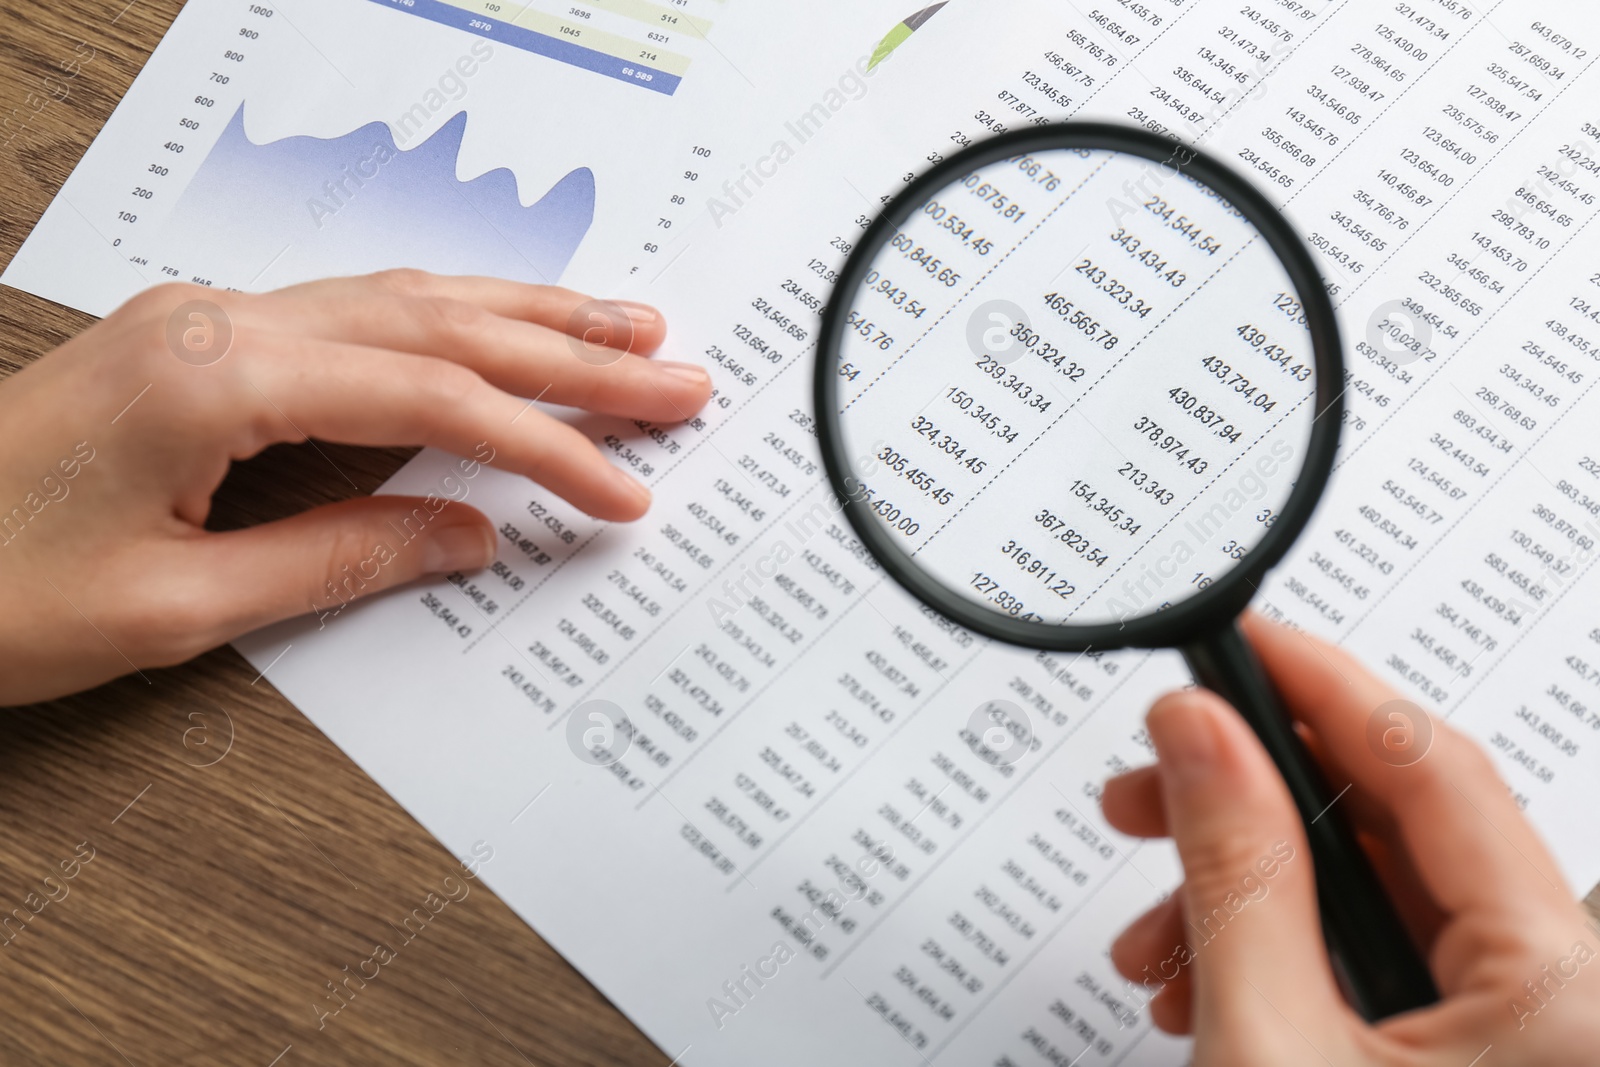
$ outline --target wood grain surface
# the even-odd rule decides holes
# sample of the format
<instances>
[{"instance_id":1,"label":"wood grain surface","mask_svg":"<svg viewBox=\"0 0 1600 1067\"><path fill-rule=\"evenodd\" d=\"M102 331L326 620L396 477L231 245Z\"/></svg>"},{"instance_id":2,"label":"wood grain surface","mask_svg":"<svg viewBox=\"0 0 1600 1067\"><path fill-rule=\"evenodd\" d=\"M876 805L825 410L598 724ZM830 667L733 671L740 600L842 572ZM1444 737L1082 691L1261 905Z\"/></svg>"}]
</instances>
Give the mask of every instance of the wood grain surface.
<instances>
[{"instance_id":1,"label":"wood grain surface","mask_svg":"<svg viewBox=\"0 0 1600 1067\"><path fill-rule=\"evenodd\" d=\"M369 982L320 1030L317 1006L329 1010L328 988L370 957L376 944L401 945L393 927L458 870L456 860L232 650L222 648L178 669L154 672L36 708L0 711L0 916L21 908L29 922L10 921L0 959L0 1064L297 1066L309 1064L653 1065L669 1060L483 885L448 905ZM0 0L0 119L11 114L0 153L0 263L8 262L106 120L181 7L181 0ZM281 447L236 468L219 494L213 526L228 527L280 516L350 494L349 485L313 449ZM8 288L0 291L0 375L9 374L90 324L90 317ZM378 487L409 453L321 447L366 492ZM62 70L81 43L94 50L61 98Z\"/></svg>"},{"instance_id":2,"label":"wood grain surface","mask_svg":"<svg viewBox=\"0 0 1600 1067\"><path fill-rule=\"evenodd\" d=\"M298 1066L308 1064L651 1065L669 1060L497 898L477 883L398 952L338 1015L318 1024L329 989L382 944L397 944L394 926L457 869L455 859L231 649L220 649L178 669L148 672L69 699L0 714L0 916L18 908L32 919L0 949L0 1064ZM177 14L182 0L86 1L0 0L0 116L13 115L0 156L0 263L9 262ZM349 485L315 449L282 446L235 468L219 494L212 525L227 528L281 516L349 494ZM0 377L38 357L92 322L88 316L7 288L0 290ZM375 489L409 453L321 446L331 460L366 492ZM58 101L61 68L81 44L95 50Z\"/></svg>"}]
</instances>

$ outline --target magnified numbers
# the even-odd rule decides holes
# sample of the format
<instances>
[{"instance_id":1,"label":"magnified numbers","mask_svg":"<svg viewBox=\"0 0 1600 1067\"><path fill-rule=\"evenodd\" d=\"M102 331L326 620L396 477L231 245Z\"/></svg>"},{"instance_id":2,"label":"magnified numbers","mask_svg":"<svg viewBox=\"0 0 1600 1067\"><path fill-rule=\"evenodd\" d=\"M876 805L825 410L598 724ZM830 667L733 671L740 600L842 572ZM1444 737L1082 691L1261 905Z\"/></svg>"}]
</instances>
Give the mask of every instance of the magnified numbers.
<instances>
[{"instance_id":1,"label":"magnified numbers","mask_svg":"<svg viewBox=\"0 0 1600 1067\"><path fill-rule=\"evenodd\" d=\"M1070 381L1081 381L1086 373L1086 369L1078 363L1068 360L1062 350L1042 335L1025 324L1019 322L1013 325L1010 336L1031 352L1053 367Z\"/></svg>"},{"instance_id":2,"label":"magnified numbers","mask_svg":"<svg viewBox=\"0 0 1600 1067\"><path fill-rule=\"evenodd\" d=\"M970 174L963 182L964 187L973 195L993 209L998 217L1019 224L1028 213L998 186L993 183L984 181L979 174Z\"/></svg>"},{"instance_id":3,"label":"magnified numbers","mask_svg":"<svg viewBox=\"0 0 1600 1067\"><path fill-rule=\"evenodd\" d=\"M1067 520L1056 515L1048 509L1041 509L1034 517L1034 522L1050 535L1052 539L1074 551L1088 563L1102 568L1111 557L1107 551L1096 546L1092 540L1069 525Z\"/></svg>"},{"instance_id":4,"label":"magnified numbers","mask_svg":"<svg viewBox=\"0 0 1600 1067\"><path fill-rule=\"evenodd\" d=\"M862 484L861 491L869 510L878 515L886 526L908 537L915 537L920 531L920 522L905 512L890 500L878 496L875 489Z\"/></svg>"},{"instance_id":5,"label":"magnified numbers","mask_svg":"<svg viewBox=\"0 0 1600 1067\"><path fill-rule=\"evenodd\" d=\"M1009 559L1020 568L1022 572L1038 580L1051 593L1061 599L1069 599L1076 591L1076 585L1069 580L1060 576L1056 570L1032 552L1014 540L1008 540L1000 549L1003 556Z\"/></svg>"},{"instance_id":6,"label":"magnified numbers","mask_svg":"<svg viewBox=\"0 0 1600 1067\"><path fill-rule=\"evenodd\" d=\"M1003 612L1026 621L1037 622L1044 621L1037 614L1027 611L1025 602L1003 588L997 580L982 572L975 572L971 581L971 586L980 596Z\"/></svg>"},{"instance_id":7,"label":"magnified numbers","mask_svg":"<svg viewBox=\"0 0 1600 1067\"><path fill-rule=\"evenodd\" d=\"M1120 342L1118 336L1076 305L1071 299L1058 292L1052 292L1044 295L1042 299L1047 307L1069 324L1107 351L1115 349Z\"/></svg>"},{"instance_id":8,"label":"magnified numbers","mask_svg":"<svg viewBox=\"0 0 1600 1067\"><path fill-rule=\"evenodd\" d=\"M1085 277L1100 291L1104 293L1130 313L1144 320L1154 308L1142 298L1137 296L1131 287L1111 276L1091 259L1085 257L1075 265L1075 271Z\"/></svg>"},{"instance_id":9,"label":"magnified numbers","mask_svg":"<svg viewBox=\"0 0 1600 1067\"><path fill-rule=\"evenodd\" d=\"M1250 405L1264 412L1270 412L1275 409L1276 401L1269 395L1261 390L1248 378L1219 357L1211 356L1202 359L1201 366L1212 373L1217 380L1229 386L1233 392L1248 400Z\"/></svg>"},{"instance_id":10,"label":"magnified numbers","mask_svg":"<svg viewBox=\"0 0 1600 1067\"><path fill-rule=\"evenodd\" d=\"M868 290L883 296L894 306L913 318L921 319L928 308L916 300L911 298L908 292L877 270L870 270L866 276L865 285Z\"/></svg>"},{"instance_id":11,"label":"magnified numbers","mask_svg":"<svg viewBox=\"0 0 1600 1067\"><path fill-rule=\"evenodd\" d=\"M999 439L1011 444L1016 442L1019 432L983 405L978 403L975 397L963 390L952 387L947 390L947 399Z\"/></svg>"},{"instance_id":12,"label":"magnified numbers","mask_svg":"<svg viewBox=\"0 0 1600 1067\"><path fill-rule=\"evenodd\" d=\"M1058 191L1062 181L1061 177L1032 156L1024 155L1007 161L1016 163L1018 170L1032 179L1034 183L1048 192Z\"/></svg>"},{"instance_id":13,"label":"magnified numbers","mask_svg":"<svg viewBox=\"0 0 1600 1067\"><path fill-rule=\"evenodd\" d=\"M876 457L888 470L892 471L941 505L947 506L952 502L954 494L950 489L940 486L932 473L919 467L913 466L907 457L891 447L885 446Z\"/></svg>"},{"instance_id":14,"label":"magnified numbers","mask_svg":"<svg viewBox=\"0 0 1600 1067\"><path fill-rule=\"evenodd\" d=\"M847 327L868 342L875 345L881 350L886 351L893 347L895 339L875 323L859 312L852 310L847 314Z\"/></svg>"},{"instance_id":15,"label":"magnified numbers","mask_svg":"<svg viewBox=\"0 0 1600 1067\"><path fill-rule=\"evenodd\" d=\"M1209 466L1209 462L1197 454L1191 456L1191 448L1181 439L1169 433L1163 426L1146 416L1140 416L1133 425L1133 429L1159 450L1169 455L1184 467L1197 474L1204 474Z\"/></svg>"},{"instance_id":16,"label":"magnified numbers","mask_svg":"<svg viewBox=\"0 0 1600 1067\"><path fill-rule=\"evenodd\" d=\"M1177 214L1174 206L1161 197L1152 197L1143 203L1143 208L1167 224L1167 227L1186 238L1192 246L1212 257L1223 247L1221 241L1216 237L1204 231L1197 222L1190 219L1187 215Z\"/></svg>"},{"instance_id":17,"label":"magnified numbers","mask_svg":"<svg viewBox=\"0 0 1600 1067\"><path fill-rule=\"evenodd\" d=\"M974 365L978 371L995 382L999 386L1015 394L1026 408L1044 413L1049 411L1053 403L1042 393L1037 391L1020 376L1010 371L1007 365L1001 363L992 357L984 355Z\"/></svg>"},{"instance_id":18,"label":"magnified numbers","mask_svg":"<svg viewBox=\"0 0 1600 1067\"><path fill-rule=\"evenodd\" d=\"M1107 496L1098 492L1092 484L1080 479L1073 482L1070 487L1072 494L1084 501L1089 509L1103 518L1116 530L1135 537L1142 529L1142 523L1138 522Z\"/></svg>"},{"instance_id":19,"label":"magnified numbers","mask_svg":"<svg viewBox=\"0 0 1600 1067\"><path fill-rule=\"evenodd\" d=\"M1273 342L1268 333L1255 325L1246 323L1237 328L1236 333L1243 341L1297 380L1304 382L1311 378L1313 371L1311 366L1303 362L1297 362L1290 351L1285 346Z\"/></svg>"},{"instance_id":20,"label":"magnified numbers","mask_svg":"<svg viewBox=\"0 0 1600 1067\"><path fill-rule=\"evenodd\" d=\"M987 461L974 453L969 454L969 449L958 440L946 433L936 424L922 416L916 416L909 424L911 429L935 448L949 456L961 466L976 474L981 474L987 468Z\"/></svg>"},{"instance_id":21,"label":"magnified numbers","mask_svg":"<svg viewBox=\"0 0 1600 1067\"><path fill-rule=\"evenodd\" d=\"M1174 288L1180 288L1186 284L1188 278L1187 273L1170 264L1169 258L1155 249L1144 244L1140 238L1120 225L1110 236L1111 241L1118 245L1136 262L1152 270L1160 278Z\"/></svg>"},{"instance_id":22,"label":"magnified numbers","mask_svg":"<svg viewBox=\"0 0 1600 1067\"><path fill-rule=\"evenodd\" d=\"M1227 417L1207 405L1201 403L1199 398L1184 388L1174 388L1168 391L1169 397L1177 406L1209 429L1221 439L1237 444L1243 432L1223 420Z\"/></svg>"},{"instance_id":23,"label":"magnified numbers","mask_svg":"<svg viewBox=\"0 0 1600 1067\"><path fill-rule=\"evenodd\" d=\"M1176 499L1174 492L1162 485L1147 472L1139 468L1133 462L1125 462L1118 468L1118 474L1129 481L1143 492L1149 495L1163 506L1170 506Z\"/></svg>"},{"instance_id":24,"label":"magnified numbers","mask_svg":"<svg viewBox=\"0 0 1600 1067\"><path fill-rule=\"evenodd\" d=\"M949 232L964 244L982 256L990 256L994 247L994 242L977 233L973 226L960 216L952 212L944 205L937 201L930 201L923 207L923 213L937 222L940 228Z\"/></svg>"},{"instance_id":25,"label":"magnified numbers","mask_svg":"<svg viewBox=\"0 0 1600 1067\"><path fill-rule=\"evenodd\" d=\"M917 243L915 239L904 233L898 233L890 241L890 246L897 250L907 259L921 268L936 281L948 287L953 288L960 283L962 274L946 266L942 258L926 247Z\"/></svg>"}]
</instances>

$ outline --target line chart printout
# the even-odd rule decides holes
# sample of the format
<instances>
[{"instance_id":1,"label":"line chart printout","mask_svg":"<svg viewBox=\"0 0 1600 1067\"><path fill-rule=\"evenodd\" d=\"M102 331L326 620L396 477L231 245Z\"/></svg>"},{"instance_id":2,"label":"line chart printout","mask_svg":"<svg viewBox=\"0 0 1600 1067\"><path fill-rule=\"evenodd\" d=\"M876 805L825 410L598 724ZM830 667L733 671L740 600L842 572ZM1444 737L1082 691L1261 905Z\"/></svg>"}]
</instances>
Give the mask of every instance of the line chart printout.
<instances>
[{"instance_id":1,"label":"line chart printout","mask_svg":"<svg viewBox=\"0 0 1600 1067\"><path fill-rule=\"evenodd\" d=\"M345 199L321 240L293 241L272 264L237 264L182 217L212 159L259 159L293 182L325 162L285 139L361 136L420 154L395 186L508 178L473 191L502 243L569 285L659 303L673 320L672 348L709 365L718 391L699 418L678 426L575 420L656 491L652 514L630 527L595 523L528 481L423 452L384 491L464 498L492 516L503 537L496 566L275 627L239 642L254 664L455 854L492 842L488 884L666 1050L690 1067L766 1064L1180 1064L1187 1048L1149 1026L1146 993L1117 977L1106 955L1111 935L1178 880L1171 850L1113 835L1097 812L1103 778L1153 758L1140 716L1151 697L1186 678L1165 652L1056 656L996 647L928 613L884 578L848 532L822 480L808 398L816 320L841 260L886 195L935 159L1004 127L1071 117L1126 120L1198 142L1247 173L1286 210L1317 253L1347 337L1349 411L1339 468L1316 521L1263 587L1257 609L1348 645L1395 687L1479 737L1581 893L1600 878L1600 848L1583 816L1600 802L1600 631L1592 574L1599 523L1600 254L1591 250L1600 184L1600 132L1592 116L1600 14L1555 0L1286 0L1269 8L1221 0L1176 0L1082 10L1058 3L842 4L752 12L734 3L683 7L711 28L659 44L694 61L672 95L366 0L283 9L295 26L248 53L246 87L205 113L203 161L155 156L243 24L249 5L195 0L6 274L6 283L102 313L171 265L184 279L218 261L216 284L260 289L383 252L385 229L352 213L383 196L380 179ZM1121 290L1170 286L1140 256L1199 239L1153 182L1107 200L1104 284L1064 247L1022 306L1042 341L995 376L975 355L968 380L883 437L911 466L951 472L957 452L1001 463L1082 387L1063 369L1131 333ZM862 335L888 359L922 333L923 316L962 315L968 282L1068 193L1022 161L942 206L949 225L924 226ZM1049 524L991 500L994 537L1078 566L1094 551L1114 562L1138 547L1118 525L1152 519L1161 502L1127 478L1057 495ZM1298 323L1292 301L1208 335L1209 401L1249 417L1250 388L1293 380L1273 340ZM1157 427L1135 467L1159 472L1206 429L1151 371ZM427 89L476 44L492 48L457 108L429 106ZM129 179L153 161L172 170L148 213L127 207ZM1187 567L1199 582L1241 551L1239 538L1202 540ZM905 478L896 503L931 522L952 506ZM256 196L231 169L206 180L210 200ZM1270 524L1272 513L1243 486L1239 522ZM999 579L1026 601L1037 597L1022 566ZM435 265L489 254L473 235ZM644 4L574 4L627 21Z\"/></svg>"}]
</instances>

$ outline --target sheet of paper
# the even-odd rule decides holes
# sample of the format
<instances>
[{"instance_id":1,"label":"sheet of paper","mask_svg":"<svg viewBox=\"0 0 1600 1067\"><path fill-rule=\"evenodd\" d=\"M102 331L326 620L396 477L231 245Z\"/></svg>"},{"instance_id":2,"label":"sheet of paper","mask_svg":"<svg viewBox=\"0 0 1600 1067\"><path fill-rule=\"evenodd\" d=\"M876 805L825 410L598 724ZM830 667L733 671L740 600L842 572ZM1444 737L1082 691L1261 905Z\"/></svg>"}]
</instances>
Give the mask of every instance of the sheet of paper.
<instances>
[{"instance_id":1,"label":"sheet of paper","mask_svg":"<svg viewBox=\"0 0 1600 1067\"><path fill-rule=\"evenodd\" d=\"M493 848L484 879L678 1061L697 1066L812 1062L1179 1064L1185 1048L1150 1029L1144 993L1116 976L1105 955L1111 934L1176 881L1171 853L1111 834L1095 800L1105 775L1151 758L1141 709L1185 675L1171 654L1034 655L991 645L931 616L885 579L850 537L820 478L808 404L815 313L863 217L928 161L995 130L1062 117L1120 118L1192 138L1256 177L1316 248L1347 332L1350 406L1338 475L1311 530L1263 589L1258 608L1349 645L1399 689L1480 736L1581 893L1600 876L1591 830L1600 630L1583 594L1600 528L1600 454L1584 431L1594 417L1600 266L1584 249L1600 186L1600 131L1586 116L1600 15L1555 2L1212 2L950 4L929 13L873 2L756 10L723 2L532 4L506 23L482 0L255 4L194 0L5 275L4 282L98 313L166 277L255 290L332 272L405 264L545 280L660 303L673 319L672 348L711 367L719 392L698 420L674 427L577 420L657 492L651 516L629 528L594 523L528 481L425 452L384 488L467 500L493 517L504 537L496 567L289 623L240 642L268 678L457 855ZM1028 717L1035 743L1012 762L983 746L998 701Z\"/></svg>"}]
</instances>

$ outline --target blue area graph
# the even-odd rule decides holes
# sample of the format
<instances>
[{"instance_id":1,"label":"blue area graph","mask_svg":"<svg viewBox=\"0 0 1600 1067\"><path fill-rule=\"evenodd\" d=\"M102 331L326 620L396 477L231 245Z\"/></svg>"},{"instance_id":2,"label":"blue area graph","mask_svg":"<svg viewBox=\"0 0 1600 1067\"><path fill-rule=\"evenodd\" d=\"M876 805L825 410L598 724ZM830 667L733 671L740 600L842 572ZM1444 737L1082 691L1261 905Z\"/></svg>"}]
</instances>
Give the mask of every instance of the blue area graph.
<instances>
[{"instance_id":1,"label":"blue area graph","mask_svg":"<svg viewBox=\"0 0 1600 1067\"><path fill-rule=\"evenodd\" d=\"M588 168L572 170L530 207L521 204L516 177L504 167L463 182L457 178L457 163L469 116L461 111L426 140L402 149L385 122L374 122L338 138L295 136L257 145L246 136L242 105L187 188L160 240L177 261L204 261L215 282L249 290L322 277L356 274L397 267L415 267L439 273L487 275L540 284L557 283L594 222L595 180Z\"/></svg>"}]
</instances>

